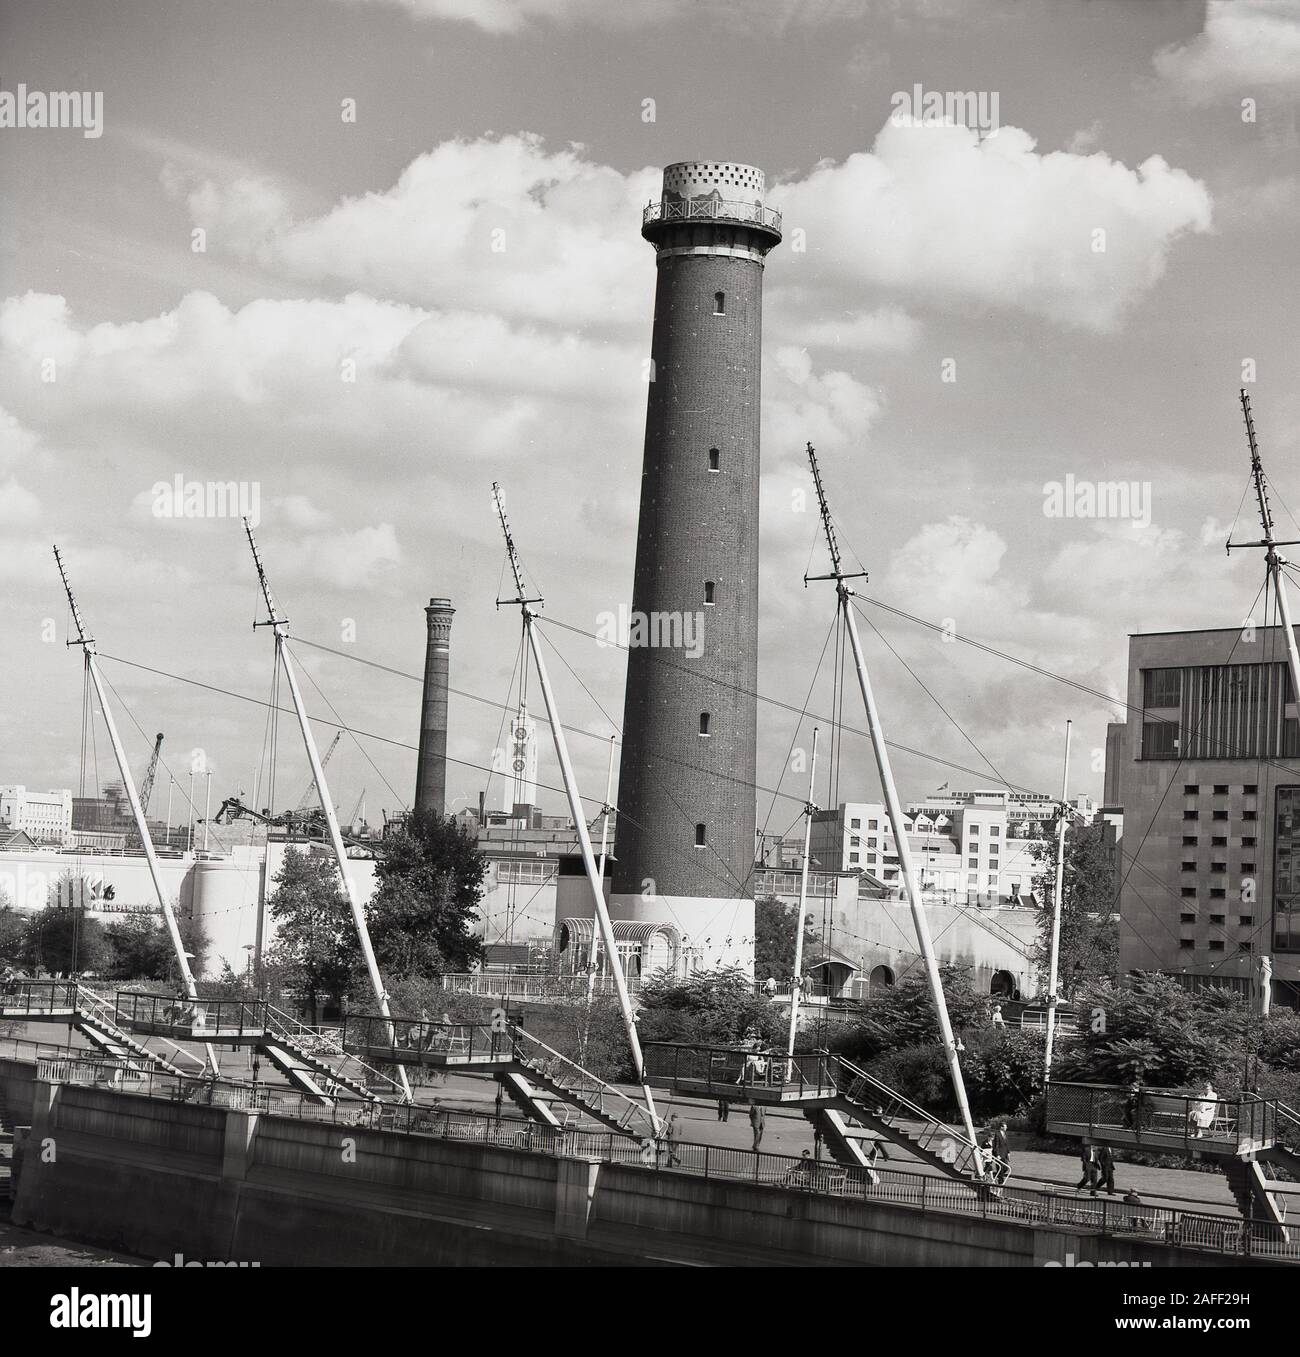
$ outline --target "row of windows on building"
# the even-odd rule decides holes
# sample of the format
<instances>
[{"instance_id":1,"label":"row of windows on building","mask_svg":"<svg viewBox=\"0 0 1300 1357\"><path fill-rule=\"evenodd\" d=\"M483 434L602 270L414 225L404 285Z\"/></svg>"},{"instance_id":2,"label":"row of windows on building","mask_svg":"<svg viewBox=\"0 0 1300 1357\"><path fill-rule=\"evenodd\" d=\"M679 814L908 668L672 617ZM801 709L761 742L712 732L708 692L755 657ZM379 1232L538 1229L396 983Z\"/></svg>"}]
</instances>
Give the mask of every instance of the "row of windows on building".
<instances>
[{"instance_id":1,"label":"row of windows on building","mask_svg":"<svg viewBox=\"0 0 1300 1357\"><path fill-rule=\"evenodd\" d=\"M982 826L977 823L967 826L968 834L979 836ZM989 825L988 829L990 838L1000 837L1000 825ZM860 830L862 826L860 817L851 817L850 822L850 829ZM878 819L869 819L867 827L869 831L878 831L879 824ZM858 844L858 836L851 836L851 844ZM870 844L874 845L875 840L869 840Z\"/></svg>"}]
</instances>

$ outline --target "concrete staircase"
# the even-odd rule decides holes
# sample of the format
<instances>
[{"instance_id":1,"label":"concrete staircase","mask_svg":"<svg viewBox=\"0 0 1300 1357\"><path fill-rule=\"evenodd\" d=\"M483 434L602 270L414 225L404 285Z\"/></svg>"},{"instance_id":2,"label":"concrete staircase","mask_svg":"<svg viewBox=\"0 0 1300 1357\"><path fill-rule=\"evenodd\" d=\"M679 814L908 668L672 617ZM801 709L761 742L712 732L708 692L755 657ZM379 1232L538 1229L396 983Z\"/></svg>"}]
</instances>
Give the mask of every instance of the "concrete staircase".
<instances>
[{"instance_id":1,"label":"concrete staircase","mask_svg":"<svg viewBox=\"0 0 1300 1357\"><path fill-rule=\"evenodd\" d=\"M871 1172L873 1168L872 1162L860 1139L850 1135L843 1116L833 1109L813 1108L804 1110L805 1117L819 1134L828 1153L835 1162L847 1167L861 1168Z\"/></svg>"},{"instance_id":2,"label":"concrete staircase","mask_svg":"<svg viewBox=\"0 0 1300 1357\"><path fill-rule=\"evenodd\" d=\"M1243 1217L1264 1225L1273 1234L1283 1242L1289 1242L1289 1233L1285 1223L1285 1205L1278 1194L1270 1189L1274 1181L1266 1174L1264 1165L1257 1159L1228 1158L1222 1161L1221 1166Z\"/></svg>"},{"instance_id":3,"label":"concrete staircase","mask_svg":"<svg viewBox=\"0 0 1300 1357\"><path fill-rule=\"evenodd\" d=\"M604 1095L570 1080L562 1080L539 1062L527 1059L519 1059L525 1070L507 1073L500 1078L508 1096L531 1117L556 1127L560 1124L548 1107L537 1098L537 1086L574 1107L611 1130L629 1136L636 1134L628 1125L638 1109L629 1101L618 1115L605 1105Z\"/></svg>"},{"instance_id":4,"label":"concrete staircase","mask_svg":"<svg viewBox=\"0 0 1300 1357\"><path fill-rule=\"evenodd\" d=\"M537 1096L539 1089L576 1108L610 1130L631 1137L654 1134L648 1115L642 1107L613 1087L520 1028L512 1027L512 1062L516 1068L497 1076L506 1093L529 1117L552 1127L560 1124L547 1104Z\"/></svg>"},{"instance_id":5,"label":"concrete staircase","mask_svg":"<svg viewBox=\"0 0 1300 1357\"><path fill-rule=\"evenodd\" d=\"M181 1075L185 1073L158 1053L152 1050L123 1031L97 1012L91 1013L79 1009L74 1019L77 1030L98 1049L111 1056L173 1075Z\"/></svg>"},{"instance_id":6,"label":"concrete staircase","mask_svg":"<svg viewBox=\"0 0 1300 1357\"><path fill-rule=\"evenodd\" d=\"M373 1095L366 1086L334 1069L326 1060L310 1052L287 1037L279 1036L266 1040L260 1048L270 1061L286 1078L296 1088L314 1101L329 1104L333 1102L339 1089L344 1089L361 1099L373 1101Z\"/></svg>"},{"instance_id":7,"label":"concrete staircase","mask_svg":"<svg viewBox=\"0 0 1300 1357\"><path fill-rule=\"evenodd\" d=\"M947 1176L965 1182L986 1180L984 1163L978 1148L968 1141L964 1133L939 1120L873 1076L841 1057L831 1057L837 1091L829 1109L843 1113ZM854 1153L851 1149L841 1146L843 1153ZM832 1142L827 1134L828 1150Z\"/></svg>"}]
</instances>

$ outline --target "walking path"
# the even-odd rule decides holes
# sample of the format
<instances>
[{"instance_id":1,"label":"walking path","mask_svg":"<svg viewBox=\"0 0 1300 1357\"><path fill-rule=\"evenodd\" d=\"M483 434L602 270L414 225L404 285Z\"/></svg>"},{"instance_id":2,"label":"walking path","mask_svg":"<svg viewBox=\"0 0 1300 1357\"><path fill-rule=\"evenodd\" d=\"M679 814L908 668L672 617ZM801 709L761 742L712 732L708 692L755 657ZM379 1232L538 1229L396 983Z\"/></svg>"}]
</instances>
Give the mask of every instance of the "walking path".
<instances>
[{"instance_id":1,"label":"walking path","mask_svg":"<svg viewBox=\"0 0 1300 1357\"><path fill-rule=\"evenodd\" d=\"M1219 1172L1201 1172L1193 1169L1163 1168L1126 1163L1117 1154L1115 1179L1118 1198L1132 1186L1147 1204L1236 1216L1238 1210L1225 1177ZM715 1102L664 1096L655 1101L661 1118L674 1110L682 1123L680 1140L746 1149L753 1148L747 1105L733 1104L727 1123L718 1122ZM1018 1136L1012 1132L1012 1182L1025 1186L1052 1185L1070 1194L1082 1175L1078 1155L1015 1148ZM768 1108L761 1148L766 1151L796 1156L813 1147L813 1128L801 1114ZM420 1102L434 1095L443 1107L489 1112L495 1104L495 1090L491 1081L452 1075L441 1088L421 1090ZM930 1168L893 1145L887 1145L891 1165L911 1172L934 1173ZM1279 1190L1288 1192L1292 1209L1300 1213L1300 1184L1279 1184ZM625 1085L624 1091L636 1098L640 1090ZM507 1102L506 1115L517 1115Z\"/></svg>"}]
</instances>

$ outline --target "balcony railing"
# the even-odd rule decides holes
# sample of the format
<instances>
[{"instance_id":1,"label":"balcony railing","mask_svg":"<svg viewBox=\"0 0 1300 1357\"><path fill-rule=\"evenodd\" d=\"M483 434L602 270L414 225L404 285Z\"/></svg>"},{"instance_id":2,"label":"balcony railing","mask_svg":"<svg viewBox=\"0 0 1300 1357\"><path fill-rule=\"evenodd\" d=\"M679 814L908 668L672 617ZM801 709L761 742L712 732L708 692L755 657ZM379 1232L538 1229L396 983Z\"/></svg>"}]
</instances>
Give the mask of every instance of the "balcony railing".
<instances>
[{"instance_id":1,"label":"balcony railing","mask_svg":"<svg viewBox=\"0 0 1300 1357\"><path fill-rule=\"evenodd\" d=\"M257 1000L217 999L191 999L184 995L172 996L120 990L115 998L115 1018L118 1026L138 1033L195 1037L256 1037L267 1031L266 1002Z\"/></svg>"},{"instance_id":2,"label":"balcony railing","mask_svg":"<svg viewBox=\"0 0 1300 1357\"><path fill-rule=\"evenodd\" d=\"M440 979L443 990L467 993L490 998L536 998L585 1000L588 992L587 975L505 974L486 972L444 974ZM607 973L595 977L594 993L600 997L617 993L613 977ZM640 987L640 980L629 977L627 981L628 992L635 993Z\"/></svg>"},{"instance_id":3,"label":"balcony railing","mask_svg":"<svg viewBox=\"0 0 1300 1357\"><path fill-rule=\"evenodd\" d=\"M1237 1154L1272 1145L1276 1137L1276 1101L1251 1096L1223 1099L1169 1092L1154 1088L1051 1082L1047 1090L1047 1121L1049 1131L1160 1149L1167 1148L1200 1153Z\"/></svg>"},{"instance_id":4,"label":"balcony railing","mask_svg":"<svg viewBox=\"0 0 1300 1357\"><path fill-rule=\"evenodd\" d=\"M643 213L643 227L658 222L698 220L725 220L757 225L779 233L781 228L781 212L753 202L726 200L709 197L674 200L665 199L649 203Z\"/></svg>"},{"instance_id":5,"label":"balcony railing","mask_svg":"<svg viewBox=\"0 0 1300 1357\"><path fill-rule=\"evenodd\" d=\"M793 1056L762 1050L747 1051L731 1047L705 1047L668 1043L649 1043L645 1048L645 1068L648 1081L654 1086L698 1086L703 1092L740 1097L750 1090L776 1090L793 1097L828 1096L838 1092L833 1069L825 1052L799 1053Z\"/></svg>"},{"instance_id":6,"label":"balcony railing","mask_svg":"<svg viewBox=\"0 0 1300 1357\"><path fill-rule=\"evenodd\" d=\"M342 1044L347 1052L370 1052L394 1062L419 1063L421 1054L431 1057L431 1063L461 1063L506 1062L515 1058L515 1039L512 1032L498 1029L491 1024L415 1020L371 1014L351 1014L345 1019Z\"/></svg>"},{"instance_id":7,"label":"balcony railing","mask_svg":"<svg viewBox=\"0 0 1300 1357\"><path fill-rule=\"evenodd\" d=\"M76 983L64 981L11 979L0 985L0 1016L8 1015L19 1016L26 1014L64 1014L72 1012L76 1006Z\"/></svg>"}]
</instances>

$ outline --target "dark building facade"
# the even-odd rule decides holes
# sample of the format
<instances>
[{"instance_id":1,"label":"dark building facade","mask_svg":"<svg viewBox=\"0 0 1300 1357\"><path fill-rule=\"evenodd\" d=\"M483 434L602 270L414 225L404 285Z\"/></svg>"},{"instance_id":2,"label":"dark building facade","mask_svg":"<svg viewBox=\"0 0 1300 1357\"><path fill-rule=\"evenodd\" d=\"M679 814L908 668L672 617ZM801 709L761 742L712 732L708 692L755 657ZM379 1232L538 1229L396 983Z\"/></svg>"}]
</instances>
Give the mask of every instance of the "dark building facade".
<instances>
[{"instance_id":1,"label":"dark building facade","mask_svg":"<svg viewBox=\"0 0 1300 1357\"><path fill-rule=\"evenodd\" d=\"M1300 734L1283 639L1277 628L1252 628L1132 635L1130 639L1128 682L1129 719L1108 731L1106 785L1122 809L1120 962L1123 970L1162 970L1193 983L1218 984L1256 994L1262 978L1271 973L1274 1002L1294 1006L1300 1003Z\"/></svg>"},{"instance_id":2,"label":"dark building facade","mask_svg":"<svg viewBox=\"0 0 1300 1357\"><path fill-rule=\"evenodd\" d=\"M425 610L427 621L427 642L423 686L422 709L414 808L418 812L429 810L444 815L446 800L446 757L448 712L449 644L454 609L447 598L432 598Z\"/></svg>"},{"instance_id":3,"label":"dark building facade","mask_svg":"<svg viewBox=\"0 0 1300 1357\"><path fill-rule=\"evenodd\" d=\"M685 955L701 966L752 959L752 877L754 866L758 578L761 316L764 257L780 240L779 215L764 206L764 175L748 165L692 161L666 167L661 200L645 209L642 234L656 248L657 280L628 662L619 791L619 848L613 883L614 914L645 921L671 920L682 933Z\"/></svg>"}]
</instances>

